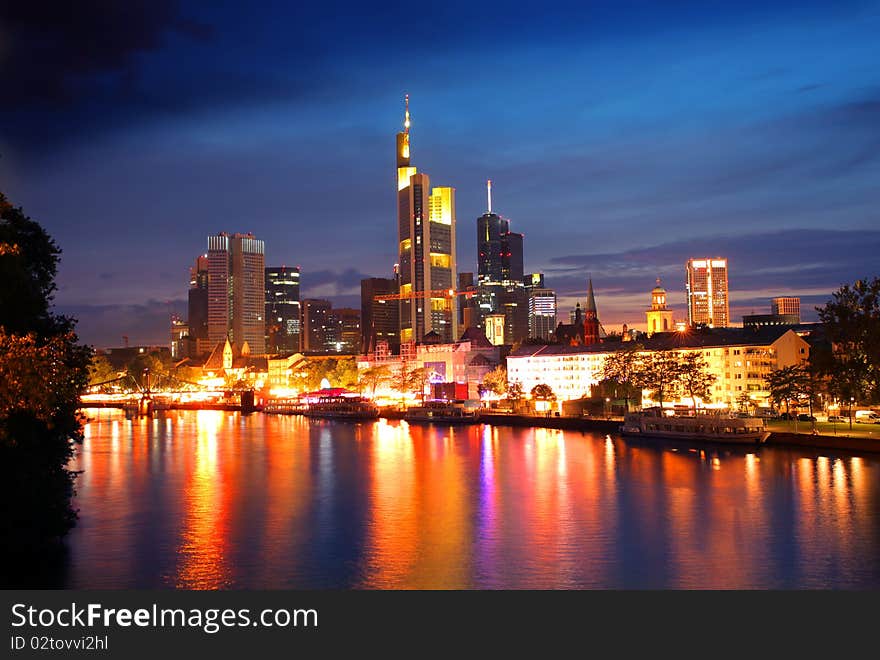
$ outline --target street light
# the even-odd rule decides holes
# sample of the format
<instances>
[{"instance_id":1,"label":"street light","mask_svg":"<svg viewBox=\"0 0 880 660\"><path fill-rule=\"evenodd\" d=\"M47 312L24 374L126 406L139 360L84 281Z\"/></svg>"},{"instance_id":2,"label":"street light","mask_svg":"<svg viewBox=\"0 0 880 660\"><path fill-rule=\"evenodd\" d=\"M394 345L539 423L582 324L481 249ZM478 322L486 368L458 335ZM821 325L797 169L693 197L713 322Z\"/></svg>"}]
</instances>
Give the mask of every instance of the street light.
<instances>
[{"instance_id":1,"label":"street light","mask_svg":"<svg viewBox=\"0 0 880 660\"><path fill-rule=\"evenodd\" d=\"M610 398L606 397L605 401L606 405L606 409L605 414L606 414L606 418L610 418Z\"/></svg>"}]
</instances>

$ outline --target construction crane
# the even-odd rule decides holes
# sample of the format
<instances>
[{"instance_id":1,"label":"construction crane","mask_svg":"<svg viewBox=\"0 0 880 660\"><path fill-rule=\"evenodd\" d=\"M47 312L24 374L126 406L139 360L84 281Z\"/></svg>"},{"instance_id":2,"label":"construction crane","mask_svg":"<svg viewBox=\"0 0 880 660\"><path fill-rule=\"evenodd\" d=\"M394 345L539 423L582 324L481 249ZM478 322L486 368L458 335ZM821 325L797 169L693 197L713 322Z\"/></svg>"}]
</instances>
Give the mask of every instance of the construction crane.
<instances>
[{"instance_id":1,"label":"construction crane","mask_svg":"<svg viewBox=\"0 0 880 660\"><path fill-rule=\"evenodd\" d=\"M461 291L457 291L453 289L440 289L410 292L411 293L383 294L374 296L374 300L378 301L397 300L422 299L427 298L451 298L459 296L472 297L477 291L475 287Z\"/></svg>"}]
</instances>

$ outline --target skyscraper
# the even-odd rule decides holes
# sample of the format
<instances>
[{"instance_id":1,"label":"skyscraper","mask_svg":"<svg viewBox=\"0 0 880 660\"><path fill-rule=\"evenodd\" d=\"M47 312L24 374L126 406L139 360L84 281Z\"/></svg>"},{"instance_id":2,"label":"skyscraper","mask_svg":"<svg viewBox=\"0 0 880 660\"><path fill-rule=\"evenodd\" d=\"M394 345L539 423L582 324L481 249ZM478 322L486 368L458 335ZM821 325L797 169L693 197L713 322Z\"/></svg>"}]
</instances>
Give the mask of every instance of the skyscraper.
<instances>
[{"instance_id":1,"label":"skyscraper","mask_svg":"<svg viewBox=\"0 0 880 660\"><path fill-rule=\"evenodd\" d=\"M557 309L557 301L555 291L543 288L528 287L528 311L529 337L551 341L556 327Z\"/></svg>"},{"instance_id":2,"label":"skyscraper","mask_svg":"<svg viewBox=\"0 0 880 660\"><path fill-rule=\"evenodd\" d=\"M373 353L379 348L380 342L386 342L388 351L395 353L399 352L400 341L399 336L399 313L400 307L397 300L382 299L376 300L377 296L393 295L398 293L398 283L396 278L368 278L361 281L361 323L362 345L361 350L365 353Z\"/></svg>"},{"instance_id":3,"label":"skyscraper","mask_svg":"<svg viewBox=\"0 0 880 660\"><path fill-rule=\"evenodd\" d=\"M300 281L300 268L282 266L265 268L265 310L267 351L271 353L295 352L300 350L301 336Z\"/></svg>"},{"instance_id":4,"label":"skyscraper","mask_svg":"<svg viewBox=\"0 0 880 660\"><path fill-rule=\"evenodd\" d=\"M712 327L729 327L728 278L728 266L726 258L717 257L713 259L690 259L686 265L687 284L688 321L691 326L702 324Z\"/></svg>"},{"instance_id":5,"label":"skyscraper","mask_svg":"<svg viewBox=\"0 0 880 660\"><path fill-rule=\"evenodd\" d=\"M501 313L505 315L505 341L511 344L521 341L529 335L528 296L523 279L523 235L510 231L508 220L492 212L491 181L487 181L487 212L477 218L478 284L476 307L479 317L476 322L484 327L487 315Z\"/></svg>"},{"instance_id":6,"label":"skyscraper","mask_svg":"<svg viewBox=\"0 0 880 660\"><path fill-rule=\"evenodd\" d=\"M334 336L329 350L346 354L356 354L360 352L361 336L361 317L360 310L352 308L333 308L330 315L332 324L334 328Z\"/></svg>"},{"instance_id":7,"label":"skyscraper","mask_svg":"<svg viewBox=\"0 0 880 660\"><path fill-rule=\"evenodd\" d=\"M209 276L207 254L196 257L194 265L190 269L188 300L188 335L190 339L190 352L194 355L199 355L211 349L208 340L208 282Z\"/></svg>"},{"instance_id":8,"label":"skyscraper","mask_svg":"<svg viewBox=\"0 0 880 660\"><path fill-rule=\"evenodd\" d=\"M455 309L455 299L449 292L453 290L456 278L455 189L450 187L431 187L429 175L418 172L410 163L410 148L409 135L410 119L407 95L404 128L397 136L398 203L398 224L400 279L400 342L420 341L428 332L435 331L446 343L457 339L457 315Z\"/></svg>"},{"instance_id":9,"label":"skyscraper","mask_svg":"<svg viewBox=\"0 0 880 660\"><path fill-rule=\"evenodd\" d=\"M335 342L336 334L332 328L332 305L328 300L314 299L304 299L302 303L302 350L310 352L324 352L328 350L328 345Z\"/></svg>"},{"instance_id":10,"label":"skyscraper","mask_svg":"<svg viewBox=\"0 0 880 660\"><path fill-rule=\"evenodd\" d=\"M228 338L242 348L246 341L252 355L265 353L265 333L264 242L250 234L228 234L224 232L208 237L208 338L213 345Z\"/></svg>"}]
</instances>

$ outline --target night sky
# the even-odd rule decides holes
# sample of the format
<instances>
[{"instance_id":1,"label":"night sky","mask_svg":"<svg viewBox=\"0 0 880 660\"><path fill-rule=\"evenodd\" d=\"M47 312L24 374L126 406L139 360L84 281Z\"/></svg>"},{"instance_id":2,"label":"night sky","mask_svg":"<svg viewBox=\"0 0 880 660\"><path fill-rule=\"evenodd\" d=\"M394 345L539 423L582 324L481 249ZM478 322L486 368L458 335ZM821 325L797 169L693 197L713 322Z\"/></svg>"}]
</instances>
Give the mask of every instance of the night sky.
<instances>
[{"instance_id":1,"label":"night sky","mask_svg":"<svg viewBox=\"0 0 880 660\"><path fill-rule=\"evenodd\" d=\"M46 227L64 250L56 299L58 310L78 316L81 339L99 346L168 341L168 315L184 313L189 267L210 233L250 231L267 242L267 265L301 265L304 297L328 297L338 305L359 306L359 279L387 275L396 259L395 133L402 128L404 93L411 95L413 163L439 184L457 188L458 271L475 271L476 217L485 211L485 179L493 179L493 207L525 235L525 270L542 271L560 296L561 317L585 292L588 273L594 281L600 318L607 330L642 326L655 278L662 277L677 318L684 318L684 264L687 258L718 255L730 258L731 317L766 312L774 295L800 295L805 320L841 284L878 273L880 258L880 2L691 2L415 3L203 3L128 0L119 2L0 4L0 190Z\"/></svg>"}]
</instances>

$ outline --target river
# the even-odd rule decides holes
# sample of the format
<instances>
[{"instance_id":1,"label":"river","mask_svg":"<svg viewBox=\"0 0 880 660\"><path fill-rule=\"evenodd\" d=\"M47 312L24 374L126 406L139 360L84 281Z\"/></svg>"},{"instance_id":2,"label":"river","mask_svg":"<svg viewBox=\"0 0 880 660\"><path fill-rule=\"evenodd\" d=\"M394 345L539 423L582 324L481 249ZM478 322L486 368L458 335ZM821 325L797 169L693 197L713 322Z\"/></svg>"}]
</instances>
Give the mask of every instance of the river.
<instances>
[{"instance_id":1,"label":"river","mask_svg":"<svg viewBox=\"0 0 880 660\"><path fill-rule=\"evenodd\" d=\"M639 443L597 433L477 425L458 428L410 425L400 420L357 423L210 411L183 411L130 421L118 410L89 410L85 442L76 455L78 524L68 538L69 554L60 586L74 588L298 589L302 588L453 589L547 588L581 589L880 588L880 462L878 458L767 447L746 449Z\"/></svg>"}]
</instances>

